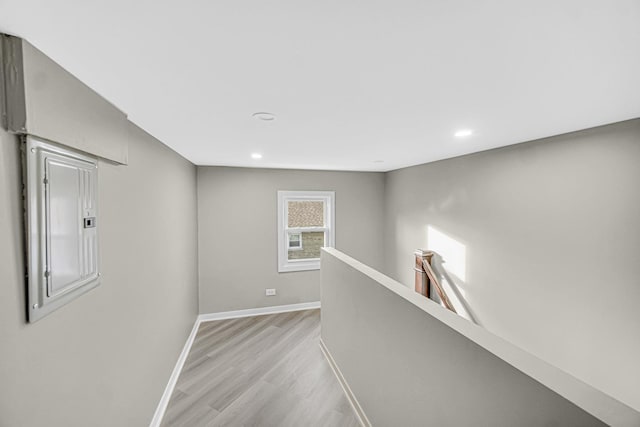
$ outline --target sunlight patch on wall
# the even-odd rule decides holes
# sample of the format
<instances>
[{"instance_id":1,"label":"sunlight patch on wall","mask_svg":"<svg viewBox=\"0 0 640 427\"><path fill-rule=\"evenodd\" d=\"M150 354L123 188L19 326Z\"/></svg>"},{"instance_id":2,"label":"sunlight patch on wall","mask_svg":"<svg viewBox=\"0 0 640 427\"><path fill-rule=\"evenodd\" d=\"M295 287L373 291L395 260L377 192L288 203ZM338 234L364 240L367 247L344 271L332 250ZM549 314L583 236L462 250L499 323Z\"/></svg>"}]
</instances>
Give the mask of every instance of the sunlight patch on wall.
<instances>
[{"instance_id":1,"label":"sunlight patch on wall","mask_svg":"<svg viewBox=\"0 0 640 427\"><path fill-rule=\"evenodd\" d=\"M466 246L458 241L428 224L427 231L427 235L428 249L434 251L442 257L443 261L443 267L451 274L463 281L466 281Z\"/></svg>"}]
</instances>

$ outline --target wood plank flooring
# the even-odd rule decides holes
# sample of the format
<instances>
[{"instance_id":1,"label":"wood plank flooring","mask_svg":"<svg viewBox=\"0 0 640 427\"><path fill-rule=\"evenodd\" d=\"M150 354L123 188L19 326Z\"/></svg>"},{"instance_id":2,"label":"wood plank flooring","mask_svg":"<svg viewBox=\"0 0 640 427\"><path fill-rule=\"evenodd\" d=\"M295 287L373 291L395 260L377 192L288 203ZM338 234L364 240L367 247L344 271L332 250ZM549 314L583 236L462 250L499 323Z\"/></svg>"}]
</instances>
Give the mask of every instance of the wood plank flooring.
<instances>
[{"instance_id":1,"label":"wood plank flooring","mask_svg":"<svg viewBox=\"0 0 640 427\"><path fill-rule=\"evenodd\" d=\"M319 347L320 325L320 309L207 322L201 324L190 352L169 403L162 423L163 427L232 426L236 427L263 426L355 427L360 425L328 363L324 358Z\"/></svg>"}]
</instances>

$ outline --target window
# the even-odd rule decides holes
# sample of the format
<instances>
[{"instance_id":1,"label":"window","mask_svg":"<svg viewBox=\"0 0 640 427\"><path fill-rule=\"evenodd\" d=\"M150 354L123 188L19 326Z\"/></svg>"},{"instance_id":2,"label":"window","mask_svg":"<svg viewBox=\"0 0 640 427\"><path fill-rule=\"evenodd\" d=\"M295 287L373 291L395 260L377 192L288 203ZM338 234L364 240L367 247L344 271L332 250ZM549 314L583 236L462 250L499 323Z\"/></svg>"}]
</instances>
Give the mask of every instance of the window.
<instances>
[{"instance_id":1,"label":"window","mask_svg":"<svg viewBox=\"0 0 640 427\"><path fill-rule=\"evenodd\" d=\"M288 235L288 250L301 250L302 248L302 240L301 233L292 233Z\"/></svg>"},{"instance_id":2,"label":"window","mask_svg":"<svg viewBox=\"0 0 640 427\"><path fill-rule=\"evenodd\" d=\"M31 323L43 317L98 285L99 281L98 256L97 183L97 162L95 158L28 136L24 145L25 152L27 191L26 197L28 262L28 318Z\"/></svg>"},{"instance_id":3,"label":"window","mask_svg":"<svg viewBox=\"0 0 640 427\"><path fill-rule=\"evenodd\" d=\"M335 217L334 192L322 191L278 191L278 271L283 272L309 270L316 270L320 268L320 255L322 246L333 247L335 243L334 219Z\"/></svg>"}]
</instances>

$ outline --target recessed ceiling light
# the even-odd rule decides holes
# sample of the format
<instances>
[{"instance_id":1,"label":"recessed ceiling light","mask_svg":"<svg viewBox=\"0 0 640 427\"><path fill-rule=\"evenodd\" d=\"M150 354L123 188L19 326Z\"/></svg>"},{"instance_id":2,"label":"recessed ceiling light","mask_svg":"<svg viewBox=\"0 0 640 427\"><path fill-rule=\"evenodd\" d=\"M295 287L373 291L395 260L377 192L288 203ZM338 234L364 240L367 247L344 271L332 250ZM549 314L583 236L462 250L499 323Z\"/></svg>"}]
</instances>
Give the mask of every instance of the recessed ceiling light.
<instances>
[{"instance_id":1,"label":"recessed ceiling light","mask_svg":"<svg viewBox=\"0 0 640 427\"><path fill-rule=\"evenodd\" d=\"M264 121L271 121L275 120L276 116L274 114L266 112L257 112L252 115L256 119Z\"/></svg>"},{"instance_id":2,"label":"recessed ceiling light","mask_svg":"<svg viewBox=\"0 0 640 427\"><path fill-rule=\"evenodd\" d=\"M262 154L258 153L252 153L251 156L253 159L261 159L263 157Z\"/></svg>"},{"instance_id":3,"label":"recessed ceiling light","mask_svg":"<svg viewBox=\"0 0 640 427\"><path fill-rule=\"evenodd\" d=\"M473 133L473 131L469 129L463 129L455 132L454 135L456 137L464 137L471 136Z\"/></svg>"},{"instance_id":4,"label":"recessed ceiling light","mask_svg":"<svg viewBox=\"0 0 640 427\"><path fill-rule=\"evenodd\" d=\"M374 160L373 163L384 163L384 160Z\"/></svg>"}]
</instances>

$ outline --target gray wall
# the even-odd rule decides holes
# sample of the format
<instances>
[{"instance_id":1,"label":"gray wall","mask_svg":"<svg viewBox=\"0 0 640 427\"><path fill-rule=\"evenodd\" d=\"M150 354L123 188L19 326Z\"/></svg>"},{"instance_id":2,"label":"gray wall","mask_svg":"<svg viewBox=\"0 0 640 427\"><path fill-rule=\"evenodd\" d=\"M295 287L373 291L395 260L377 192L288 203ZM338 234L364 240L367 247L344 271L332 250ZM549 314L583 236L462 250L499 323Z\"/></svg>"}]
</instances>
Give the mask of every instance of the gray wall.
<instances>
[{"instance_id":1,"label":"gray wall","mask_svg":"<svg viewBox=\"0 0 640 427\"><path fill-rule=\"evenodd\" d=\"M430 246L429 225L438 230L440 246L445 235L457 249L465 252L465 274L457 273L461 259L445 258L439 268L457 291L452 299L460 306L466 302L477 322L498 335L604 391L635 408L640 408L640 363L640 311L637 306L640 298L640 120L635 120L391 172L386 175L385 218L387 273L409 287L413 284L413 250Z\"/></svg>"},{"instance_id":2,"label":"gray wall","mask_svg":"<svg viewBox=\"0 0 640 427\"><path fill-rule=\"evenodd\" d=\"M382 265L382 238L384 179L383 173L366 173L211 167L198 167L198 212L200 313L208 313L316 301L320 299L320 271L277 273L277 208L276 191L281 190L335 190L336 218L336 247L360 260L380 269ZM265 297L265 288L277 288L277 296Z\"/></svg>"},{"instance_id":3,"label":"gray wall","mask_svg":"<svg viewBox=\"0 0 640 427\"><path fill-rule=\"evenodd\" d=\"M99 174L102 279L100 286L34 324L25 323L25 304L20 163L19 145L15 137L0 130L0 307L0 426L14 427L27 426L148 426L197 314L196 171L193 165L132 125L129 146L129 166L119 166L100 161Z\"/></svg>"},{"instance_id":4,"label":"gray wall","mask_svg":"<svg viewBox=\"0 0 640 427\"><path fill-rule=\"evenodd\" d=\"M122 164L127 164L129 123L125 114L24 39L3 35L0 39L3 43L4 54L0 60L5 62L7 106L7 126L11 131L28 134L53 141Z\"/></svg>"},{"instance_id":5,"label":"gray wall","mask_svg":"<svg viewBox=\"0 0 640 427\"><path fill-rule=\"evenodd\" d=\"M332 249L322 252L322 340L370 422L374 426L519 426L601 426L606 424L620 426L638 426L640 414L502 340L480 327L473 325L379 273ZM577 406L578 404L603 420L599 420ZM566 399L543 384L547 385L567 397Z\"/></svg>"}]
</instances>

